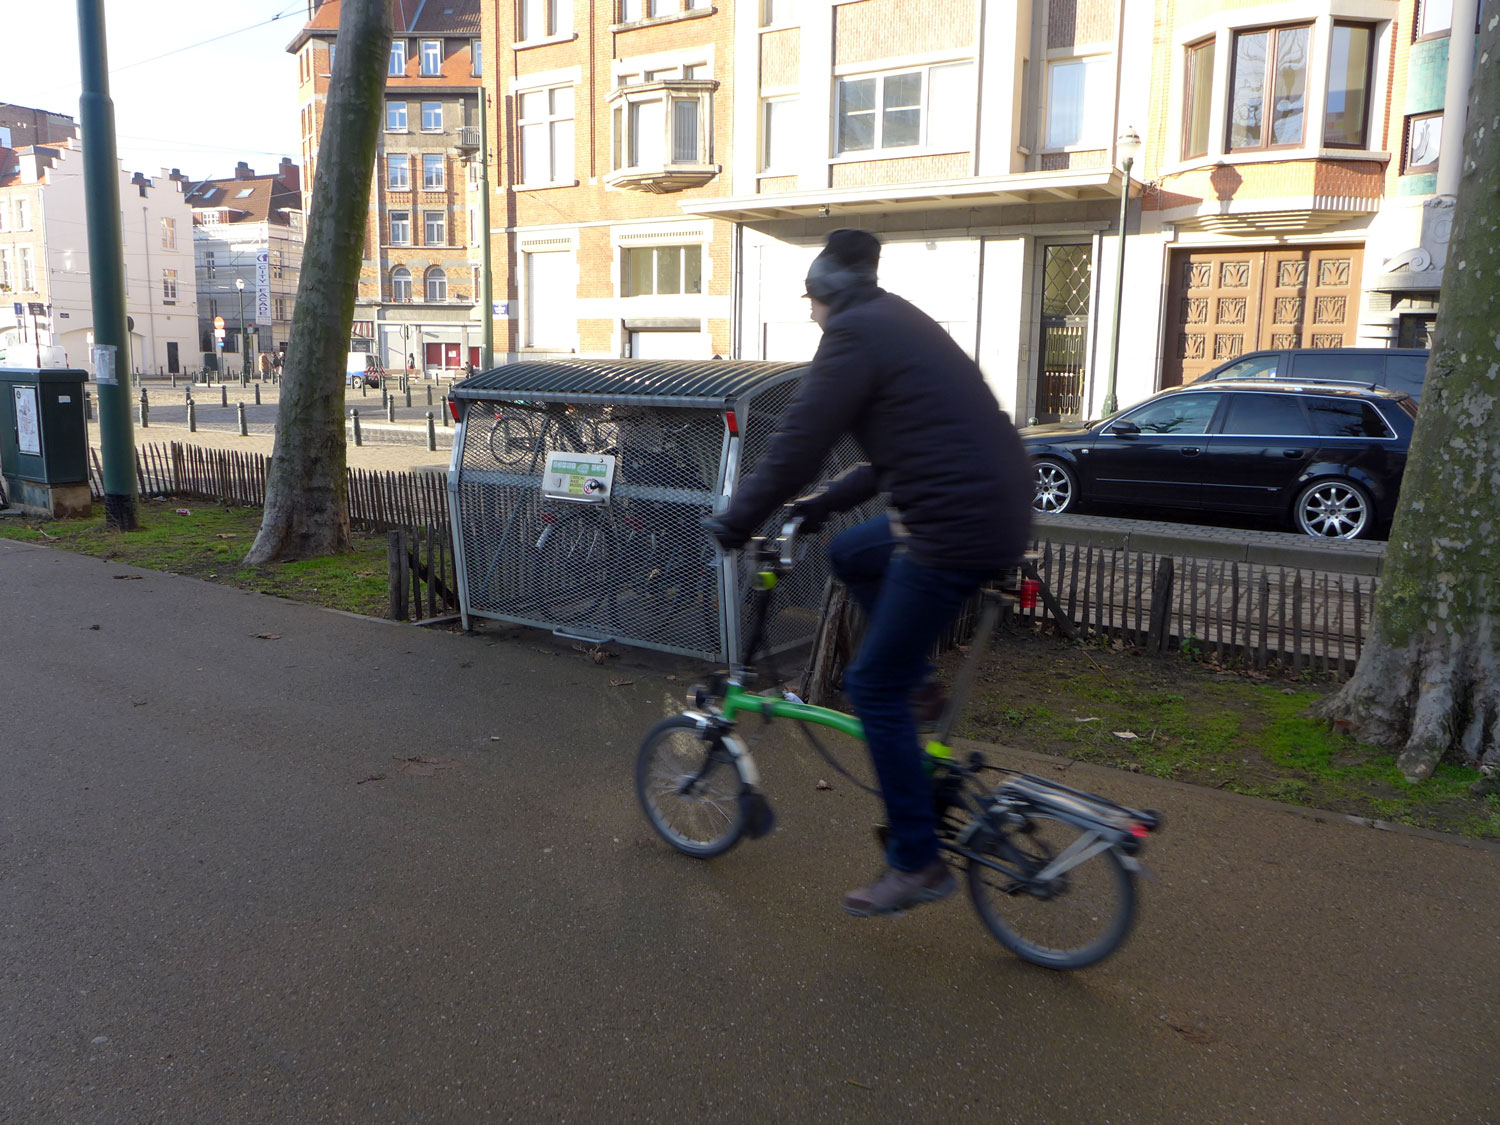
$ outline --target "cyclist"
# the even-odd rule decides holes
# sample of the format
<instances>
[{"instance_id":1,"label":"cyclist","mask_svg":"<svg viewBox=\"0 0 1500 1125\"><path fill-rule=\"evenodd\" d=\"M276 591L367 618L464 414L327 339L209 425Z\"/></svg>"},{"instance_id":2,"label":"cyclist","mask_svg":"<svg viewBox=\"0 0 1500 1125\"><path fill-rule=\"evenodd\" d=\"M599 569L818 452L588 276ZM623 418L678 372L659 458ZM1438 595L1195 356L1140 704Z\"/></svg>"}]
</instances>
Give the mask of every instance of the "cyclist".
<instances>
[{"instance_id":1,"label":"cyclist","mask_svg":"<svg viewBox=\"0 0 1500 1125\"><path fill-rule=\"evenodd\" d=\"M830 565L868 615L863 646L844 674L844 689L862 722L889 819L887 868L873 884L844 895L844 909L858 916L892 913L942 898L953 890L954 880L940 856L934 807L910 700L928 673L927 653L981 583L1021 559L1029 533L1032 491L1029 461L1017 433L973 362L935 320L876 284L880 241L867 231L843 229L833 231L807 273L805 294L823 339L756 472L740 484L727 508L705 523L726 551L740 547L780 506L814 480L831 449L846 432L853 435L868 461L795 501L792 511L813 532L832 514L886 493L892 510L839 534L829 546Z\"/></svg>"}]
</instances>

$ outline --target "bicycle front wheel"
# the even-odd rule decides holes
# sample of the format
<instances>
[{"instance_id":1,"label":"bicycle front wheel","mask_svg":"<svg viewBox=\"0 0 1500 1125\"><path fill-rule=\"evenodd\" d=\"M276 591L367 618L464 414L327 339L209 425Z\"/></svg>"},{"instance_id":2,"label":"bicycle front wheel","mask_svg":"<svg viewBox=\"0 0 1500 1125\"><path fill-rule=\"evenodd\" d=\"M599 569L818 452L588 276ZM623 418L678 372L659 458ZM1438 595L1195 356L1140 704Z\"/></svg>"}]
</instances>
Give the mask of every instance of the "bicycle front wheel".
<instances>
[{"instance_id":1,"label":"bicycle front wheel","mask_svg":"<svg viewBox=\"0 0 1500 1125\"><path fill-rule=\"evenodd\" d=\"M980 834L973 849L1006 869L1001 871L970 859L967 872L969 893L979 916L993 936L1015 955L1040 966L1058 970L1080 969L1101 961L1122 943L1134 918L1135 898L1133 879L1112 847L1099 847L1093 833L1044 813L1032 811L1023 827L1000 834Z\"/></svg>"},{"instance_id":2,"label":"bicycle front wheel","mask_svg":"<svg viewBox=\"0 0 1500 1125\"><path fill-rule=\"evenodd\" d=\"M739 841L745 829L745 813L740 801L742 782L732 755L719 733L700 731L697 721L687 716L676 716L658 722L643 739L636 765L636 788L641 807L655 830L676 849L697 858L711 858L727 851Z\"/></svg>"}]
</instances>

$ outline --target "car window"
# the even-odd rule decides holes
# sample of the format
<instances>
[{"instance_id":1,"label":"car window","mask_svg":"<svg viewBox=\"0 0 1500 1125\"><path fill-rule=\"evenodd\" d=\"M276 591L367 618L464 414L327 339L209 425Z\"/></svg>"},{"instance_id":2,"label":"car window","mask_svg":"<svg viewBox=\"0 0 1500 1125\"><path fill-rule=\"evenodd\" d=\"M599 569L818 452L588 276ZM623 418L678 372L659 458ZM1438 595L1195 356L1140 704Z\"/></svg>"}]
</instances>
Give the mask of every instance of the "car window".
<instances>
[{"instance_id":1,"label":"car window","mask_svg":"<svg viewBox=\"0 0 1500 1125\"><path fill-rule=\"evenodd\" d=\"M1385 378L1385 355L1378 352L1315 351L1295 353L1291 361L1291 380L1328 380L1373 383L1383 383Z\"/></svg>"},{"instance_id":2,"label":"car window","mask_svg":"<svg viewBox=\"0 0 1500 1125\"><path fill-rule=\"evenodd\" d=\"M1380 414L1370 403L1361 400L1308 397L1307 406L1317 434L1329 437L1346 437L1387 438L1393 436Z\"/></svg>"},{"instance_id":3,"label":"car window","mask_svg":"<svg viewBox=\"0 0 1500 1125\"><path fill-rule=\"evenodd\" d=\"M1386 358L1386 372L1384 384L1394 390L1401 391L1420 399L1427 366L1427 356L1391 355Z\"/></svg>"},{"instance_id":4,"label":"car window","mask_svg":"<svg viewBox=\"0 0 1500 1125\"><path fill-rule=\"evenodd\" d=\"M1176 394L1151 402L1125 415L1124 420L1134 423L1142 432L1156 434L1200 434L1205 433L1223 395L1206 393Z\"/></svg>"},{"instance_id":5,"label":"car window","mask_svg":"<svg viewBox=\"0 0 1500 1125\"><path fill-rule=\"evenodd\" d=\"M1243 393L1230 395L1225 419L1221 432L1225 434L1261 436L1308 436L1311 432L1300 401L1295 395L1267 393Z\"/></svg>"},{"instance_id":6,"label":"car window","mask_svg":"<svg viewBox=\"0 0 1500 1125\"><path fill-rule=\"evenodd\" d=\"M1214 379L1275 378L1280 358L1279 353L1265 355L1256 355L1243 358L1225 367L1214 375Z\"/></svg>"}]
</instances>

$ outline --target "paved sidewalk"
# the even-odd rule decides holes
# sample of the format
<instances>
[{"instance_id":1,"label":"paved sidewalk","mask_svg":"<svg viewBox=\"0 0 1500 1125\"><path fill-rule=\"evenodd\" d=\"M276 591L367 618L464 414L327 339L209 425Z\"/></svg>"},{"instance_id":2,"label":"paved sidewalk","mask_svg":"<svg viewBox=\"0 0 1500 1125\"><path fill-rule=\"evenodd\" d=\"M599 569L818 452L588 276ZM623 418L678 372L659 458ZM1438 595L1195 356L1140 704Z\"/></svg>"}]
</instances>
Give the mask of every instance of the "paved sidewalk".
<instances>
[{"instance_id":1,"label":"paved sidewalk","mask_svg":"<svg viewBox=\"0 0 1500 1125\"><path fill-rule=\"evenodd\" d=\"M635 807L631 770L637 738L656 717L676 710L694 665L625 651L602 666L545 634L493 627L470 637L373 621L25 544L0 541L0 751L0 1120L7 1122L285 1122L785 1120L1052 1122L1474 1122L1494 1119L1500 1096L1496 1066L1500 858L1493 849L1371 829L1201 789L1077 765L1060 777L1166 813L1166 830L1149 844L1138 929L1122 952L1096 969L1063 977L1019 963L987 937L961 895L896 920L853 920L838 909L839 894L875 873L874 803L827 773L786 727L751 733L780 827L709 864L677 856L656 839Z\"/></svg>"}]
</instances>

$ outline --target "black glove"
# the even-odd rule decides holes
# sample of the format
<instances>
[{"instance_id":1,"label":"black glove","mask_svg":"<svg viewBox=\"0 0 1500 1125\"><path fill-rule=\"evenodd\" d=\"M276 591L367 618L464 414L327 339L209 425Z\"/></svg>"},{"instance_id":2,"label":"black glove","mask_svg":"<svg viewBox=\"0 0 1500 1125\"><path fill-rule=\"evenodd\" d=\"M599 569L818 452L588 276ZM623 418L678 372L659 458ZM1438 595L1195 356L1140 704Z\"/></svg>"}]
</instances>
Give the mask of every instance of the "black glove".
<instances>
[{"instance_id":1,"label":"black glove","mask_svg":"<svg viewBox=\"0 0 1500 1125\"><path fill-rule=\"evenodd\" d=\"M789 510L789 517L802 520L800 533L809 535L817 533L822 528L833 513L828 501L827 490L820 488L792 501Z\"/></svg>"},{"instance_id":2,"label":"black glove","mask_svg":"<svg viewBox=\"0 0 1500 1125\"><path fill-rule=\"evenodd\" d=\"M701 518L701 525L718 543L725 552L737 550L749 540L748 534L732 528L719 517L710 516Z\"/></svg>"}]
</instances>

